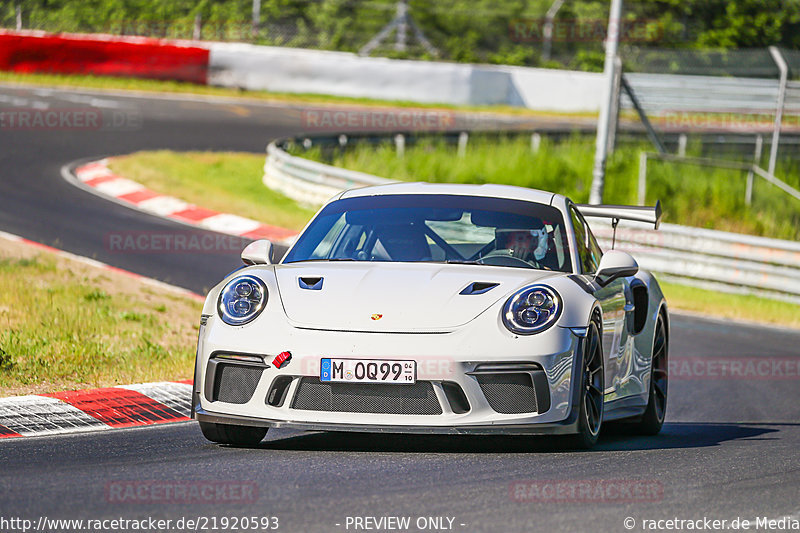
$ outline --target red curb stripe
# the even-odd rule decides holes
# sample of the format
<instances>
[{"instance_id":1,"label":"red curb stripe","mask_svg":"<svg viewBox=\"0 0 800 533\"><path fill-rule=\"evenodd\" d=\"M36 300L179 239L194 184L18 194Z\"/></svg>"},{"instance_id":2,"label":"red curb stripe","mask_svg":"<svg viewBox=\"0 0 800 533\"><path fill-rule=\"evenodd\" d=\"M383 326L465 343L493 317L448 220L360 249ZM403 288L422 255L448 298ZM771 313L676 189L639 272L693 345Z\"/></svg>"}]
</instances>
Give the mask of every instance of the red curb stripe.
<instances>
[{"instance_id":1,"label":"red curb stripe","mask_svg":"<svg viewBox=\"0 0 800 533\"><path fill-rule=\"evenodd\" d=\"M145 189L136 191L116 197L121 200L135 204L138 204L147 200L160 196L161 195L151 190Z\"/></svg>"},{"instance_id":2,"label":"red curb stripe","mask_svg":"<svg viewBox=\"0 0 800 533\"><path fill-rule=\"evenodd\" d=\"M5 438L9 438L22 437L22 435L16 432L15 432L4 426L0 425L0 439Z\"/></svg>"},{"instance_id":3,"label":"red curb stripe","mask_svg":"<svg viewBox=\"0 0 800 533\"><path fill-rule=\"evenodd\" d=\"M102 176L88 180L83 183L91 187L95 187L101 184L118 179L118 176L112 175L105 175L107 176Z\"/></svg>"},{"instance_id":4,"label":"red curb stripe","mask_svg":"<svg viewBox=\"0 0 800 533\"><path fill-rule=\"evenodd\" d=\"M240 236L252 239L262 239L260 238L275 240L279 240L293 236L297 234L296 232L288 229L274 226L262 225L253 230L245 233Z\"/></svg>"},{"instance_id":5,"label":"red curb stripe","mask_svg":"<svg viewBox=\"0 0 800 533\"><path fill-rule=\"evenodd\" d=\"M138 392L121 388L101 388L88 390L61 392L41 395L58 399L63 401L101 421L113 427L127 427L190 420L171 408Z\"/></svg>"},{"instance_id":6,"label":"red curb stripe","mask_svg":"<svg viewBox=\"0 0 800 533\"><path fill-rule=\"evenodd\" d=\"M198 222L210 217L218 215L219 213L215 211L200 207L194 206L171 214L169 218L177 218L185 221Z\"/></svg>"}]
</instances>

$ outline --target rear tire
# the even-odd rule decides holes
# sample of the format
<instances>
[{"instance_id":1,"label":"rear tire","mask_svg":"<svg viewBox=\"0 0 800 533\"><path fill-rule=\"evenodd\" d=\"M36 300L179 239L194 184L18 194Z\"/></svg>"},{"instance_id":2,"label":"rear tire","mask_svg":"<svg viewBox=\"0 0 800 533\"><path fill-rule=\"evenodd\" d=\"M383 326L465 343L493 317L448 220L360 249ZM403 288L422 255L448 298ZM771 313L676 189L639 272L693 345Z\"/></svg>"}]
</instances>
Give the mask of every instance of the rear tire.
<instances>
[{"instance_id":1,"label":"rear tire","mask_svg":"<svg viewBox=\"0 0 800 533\"><path fill-rule=\"evenodd\" d=\"M650 386L648 405L641 419L632 425L632 429L635 433L643 435L657 435L663 426L667 404L668 384L668 339L663 316L659 314L656 324L653 345Z\"/></svg>"},{"instance_id":2,"label":"rear tire","mask_svg":"<svg viewBox=\"0 0 800 533\"><path fill-rule=\"evenodd\" d=\"M205 438L214 443L248 446L257 444L265 437L268 428L244 426L203 422L199 422L201 430Z\"/></svg>"},{"instance_id":3,"label":"rear tire","mask_svg":"<svg viewBox=\"0 0 800 533\"><path fill-rule=\"evenodd\" d=\"M604 371L602 346L598 329L596 324L592 323L589 328L585 342L580 373L580 379L579 412L577 425L578 433L571 436L571 443L575 448L584 449L591 449L597 442L602 424L604 408Z\"/></svg>"}]
</instances>

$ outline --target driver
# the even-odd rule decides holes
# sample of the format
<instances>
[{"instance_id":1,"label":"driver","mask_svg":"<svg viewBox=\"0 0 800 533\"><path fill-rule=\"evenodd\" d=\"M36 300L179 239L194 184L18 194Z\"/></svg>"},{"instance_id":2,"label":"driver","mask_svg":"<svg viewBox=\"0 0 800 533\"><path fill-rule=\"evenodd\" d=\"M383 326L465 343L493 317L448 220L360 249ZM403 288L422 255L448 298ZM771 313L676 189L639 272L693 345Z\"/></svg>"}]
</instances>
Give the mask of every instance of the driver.
<instances>
[{"instance_id":1,"label":"driver","mask_svg":"<svg viewBox=\"0 0 800 533\"><path fill-rule=\"evenodd\" d=\"M518 258L527 262L535 261L537 263L543 259L547 253L549 242L549 236L545 228L543 227L539 229L498 229L496 233L497 250L504 249L509 250L511 256Z\"/></svg>"}]
</instances>

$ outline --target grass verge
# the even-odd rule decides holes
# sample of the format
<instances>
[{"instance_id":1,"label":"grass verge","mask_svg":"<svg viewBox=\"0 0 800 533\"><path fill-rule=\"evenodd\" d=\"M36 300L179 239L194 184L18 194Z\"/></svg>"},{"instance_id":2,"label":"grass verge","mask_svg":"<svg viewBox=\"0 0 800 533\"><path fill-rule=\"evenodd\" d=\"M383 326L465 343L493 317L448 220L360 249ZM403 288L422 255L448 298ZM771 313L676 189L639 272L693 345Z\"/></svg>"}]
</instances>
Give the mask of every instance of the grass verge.
<instances>
[{"instance_id":1,"label":"grass verge","mask_svg":"<svg viewBox=\"0 0 800 533\"><path fill-rule=\"evenodd\" d=\"M82 264L29 246L0 238L0 396L5 396L153 381L191 378L198 323L202 304L189 298L160 290L131 277Z\"/></svg>"},{"instance_id":2,"label":"grass verge","mask_svg":"<svg viewBox=\"0 0 800 533\"><path fill-rule=\"evenodd\" d=\"M231 213L281 227L300 230L313 215L314 210L303 207L281 194L272 191L263 185L262 179L265 154L192 152L180 153L165 151L151 151L113 158L110 166L115 173L138 182L157 192L174 196L203 207L226 213Z\"/></svg>"},{"instance_id":3,"label":"grass verge","mask_svg":"<svg viewBox=\"0 0 800 533\"><path fill-rule=\"evenodd\" d=\"M783 326L800 329L800 307L796 304L749 295L727 293L704 289L668 282L661 281L660 284L667 300L670 310L677 311L684 311L729 319Z\"/></svg>"}]
</instances>

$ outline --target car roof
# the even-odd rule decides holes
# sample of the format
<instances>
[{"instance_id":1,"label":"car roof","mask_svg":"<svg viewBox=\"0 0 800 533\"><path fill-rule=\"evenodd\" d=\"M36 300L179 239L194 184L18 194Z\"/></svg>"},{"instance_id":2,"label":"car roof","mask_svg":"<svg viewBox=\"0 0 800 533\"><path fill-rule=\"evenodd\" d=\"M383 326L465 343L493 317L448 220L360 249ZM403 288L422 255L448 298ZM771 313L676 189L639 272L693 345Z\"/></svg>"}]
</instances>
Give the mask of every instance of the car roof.
<instances>
[{"instance_id":1,"label":"car roof","mask_svg":"<svg viewBox=\"0 0 800 533\"><path fill-rule=\"evenodd\" d=\"M336 199L383 195L420 194L457 195L512 199L534 202L551 206L555 197L560 196L555 193L515 186L492 184L473 185L469 184L454 184L419 182L408 183L402 182L383 185L365 187L347 190Z\"/></svg>"}]
</instances>

